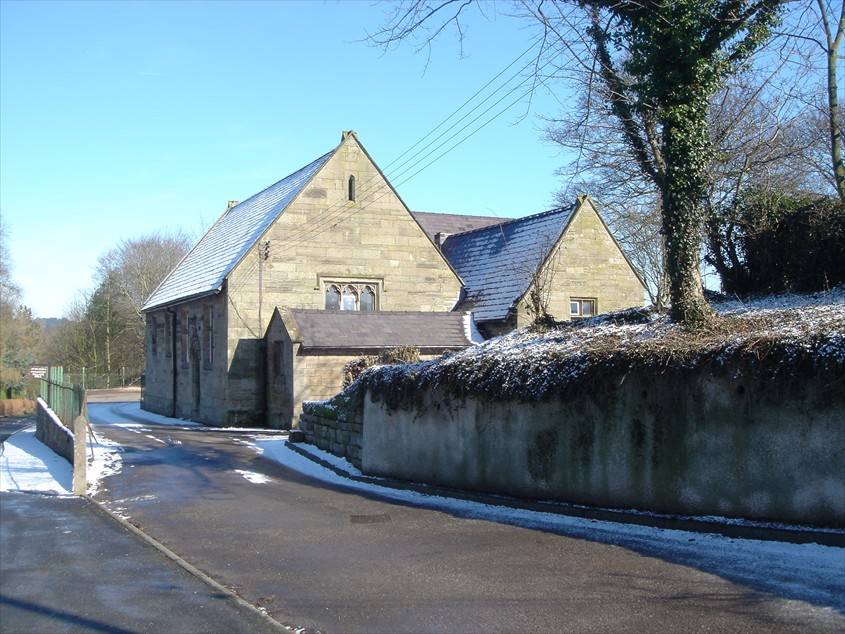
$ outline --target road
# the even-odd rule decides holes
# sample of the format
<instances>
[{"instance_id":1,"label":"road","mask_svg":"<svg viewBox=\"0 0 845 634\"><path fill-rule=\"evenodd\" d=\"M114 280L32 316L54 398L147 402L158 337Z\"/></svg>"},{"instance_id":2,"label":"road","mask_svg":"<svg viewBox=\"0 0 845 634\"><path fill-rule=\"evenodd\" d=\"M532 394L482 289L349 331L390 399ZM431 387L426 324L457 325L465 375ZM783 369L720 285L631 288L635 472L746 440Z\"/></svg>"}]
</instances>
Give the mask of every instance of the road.
<instances>
[{"instance_id":1,"label":"road","mask_svg":"<svg viewBox=\"0 0 845 634\"><path fill-rule=\"evenodd\" d=\"M92 503L83 499L18 493L0 493L0 631L11 633L104 632L127 634L134 632L205 632L218 631L241 633L278 631L261 617L237 604L227 595L219 593L169 560L112 520L91 508Z\"/></svg>"},{"instance_id":2,"label":"road","mask_svg":"<svg viewBox=\"0 0 845 634\"><path fill-rule=\"evenodd\" d=\"M35 423L34 417L28 416L22 416L20 417L0 417L0 444L2 444L10 435L19 430Z\"/></svg>"},{"instance_id":3,"label":"road","mask_svg":"<svg viewBox=\"0 0 845 634\"><path fill-rule=\"evenodd\" d=\"M643 555L628 548L409 506L323 484L261 457L243 442L245 432L186 429L146 424L141 428L116 427L110 423L128 420L117 405L104 404L89 410L97 431L125 446L122 472L103 481L98 498L208 574L287 624L332 632L551 631L584 632L678 630L768 632L773 630L842 631L845 621L838 612L766 593L693 567ZM260 473L268 480L262 484L253 484L237 471Z\"/></svg>"}]
</instances>

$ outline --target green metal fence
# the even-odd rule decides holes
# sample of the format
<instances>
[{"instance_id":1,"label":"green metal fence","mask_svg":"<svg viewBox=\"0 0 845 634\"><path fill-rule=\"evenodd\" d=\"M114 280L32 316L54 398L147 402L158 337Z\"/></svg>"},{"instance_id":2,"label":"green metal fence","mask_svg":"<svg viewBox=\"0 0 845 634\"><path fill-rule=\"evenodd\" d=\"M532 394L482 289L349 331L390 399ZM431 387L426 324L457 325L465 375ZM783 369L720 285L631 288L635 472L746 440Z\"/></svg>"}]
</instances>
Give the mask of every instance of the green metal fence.
<instances>
[{"instance_id":1,"label":"green metal fence","mask_svg":"<svg viewBox=\"0 0 845 634\"><path fill-rule=\"evenodd\" d=\"M139 385L141 372L122 367L115 370L110 373L104 372L101 367L72 367L65 370L64 374L65 382L69 384L78 384L87 389L101 389L116 388Z\"/></svg>"},{"instance_id":2,"label":"green metal fence","mask_svg":"<svg viewBox=\"0 0 845 634\"><path fill-rule=\"evenodd\" d=\"M77 416L85 413L85 390L79 385L72 385L64 382L64 373L62 367L50 367L47 377L41 379L40 396L55 413L64 425L72 429L73 422Z\"/></svg>"}]
</instances>

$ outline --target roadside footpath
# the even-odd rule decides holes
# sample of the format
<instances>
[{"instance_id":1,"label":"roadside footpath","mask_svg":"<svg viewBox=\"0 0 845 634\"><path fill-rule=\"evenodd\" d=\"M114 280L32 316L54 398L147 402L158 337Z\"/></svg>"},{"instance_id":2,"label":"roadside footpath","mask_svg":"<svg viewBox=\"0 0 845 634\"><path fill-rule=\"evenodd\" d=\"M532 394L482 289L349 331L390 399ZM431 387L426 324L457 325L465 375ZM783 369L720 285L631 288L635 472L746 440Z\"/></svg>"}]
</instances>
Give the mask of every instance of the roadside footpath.
<instances>
[{"instance_id":1,"label":"roadside footpath","mask_svg":"<svg viewBox=\"0 0 845 634\"><path fill-rule=\"evenodd\" d=\"M0 497L0 629L4 632L162 632L279 632L277 628L257 614L236 604L232 598L215 590L163 557L158 551L140 541L120 525L98 513L91 502L81 498L1 492Z\"/></svg>"},{"instance_id":2,"label":"roadside footpath","mask_svg":"<svg viewBox=\"0 0 845 634\"><path fill-rule=\"evenodd\" d=\"M179 566L124 525L104 513L97 504L87 499L69 495L70 465L35 439L31 426L0 440L0 631L9 633L110 632L188 633L193 632L287 632L269 617L213 584Z\"/></svg>"}]
</instances>

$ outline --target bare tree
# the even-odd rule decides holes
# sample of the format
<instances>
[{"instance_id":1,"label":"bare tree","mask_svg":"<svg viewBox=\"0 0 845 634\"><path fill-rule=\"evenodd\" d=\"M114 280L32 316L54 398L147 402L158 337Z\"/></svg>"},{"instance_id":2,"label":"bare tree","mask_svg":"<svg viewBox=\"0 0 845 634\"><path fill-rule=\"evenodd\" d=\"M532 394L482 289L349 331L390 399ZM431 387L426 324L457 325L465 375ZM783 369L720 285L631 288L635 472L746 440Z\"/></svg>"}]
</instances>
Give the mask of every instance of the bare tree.
<instances>
[{"instance_id":1,"label":"bare tree","mask_svg":"<svg viewBox=\"0 0 845 634\"><path fill-rule=\"evenodd\" d=\"M708 129L711 99L766 41L773 25L777 22L783 0L677 0L670 2L623 0L574 0L570 2L521 1L514 4L543 27L544 43L552 41L567 60L552 74L541 79L545 83L576 72L587 72L588 104L592 104L591 90L597 89L622 135L622 141L641 175L653 182L659 195L659 206L673 318L693 326L709 321L712 314L703 296L699 267L701 236L707 209L708 171L713 150ZM462 12L473 3L468 0L412 0L399 5L386 25L371 36L374 42L386 47L419 35L425 47L449 25L454 25L460 41L463 35Z\"/></svg>"},{"instance_id":2,"label":"bare tree","mask_svg":"<svg viewBox=\"0 0 845 634\"><path fill-rule=\"evenodd\" d=\"M155 233L150 235L123 241L98 259L97 286L92 292L81 294L68 309L65 322L51 340L51 357L54 362L76 368L84 367L108 377L115 375L122 366L130 376L139 374L143 370L145 325L142 309L144 302L162 280L190 248L188 238L180 233L169 235Z\"/></svg>"},{"instance_id":3,"label":"bare tree","mask_svg":"<svg viewBox=\"0 0 845 634\"><path fill-rule=\"evenodd\" d=\"M545 236L537 242L534 254L529 254L521 264L526 275L530 280L524 299L525 310L532 324L538 324L547 323L553 320L550 310L551 297L560 260L560 251L549 236Z\"/></svg>"},{"instance_id":4,"label":"bare tree","mask_svg":"<svg viewBox=\"0 0 845 634\"><path fill-rule=\"evenodd\" d=\"M190 247L190 240L185 234L177 233L169 235L158 232L145 236L123 241L116 247L99 258L98 273L101 281L108 280L114 284L115 290L125 301L138 318L142 318L142 306L158 285L183 257Z\"/></svg>"},{"instance_id":5,"label":"bare tree","mask_svg":"<svg viewBox=\"0 0 845 634\"><path fill-rule=\"evenodd\" d=\"M818 38L811 35L798 35L816 44L824 55L826 70L826 112L830 151L830 159L836 190L841 200L845 203L845 164L842 151L843 137L843 114L839 102L839 97L837 71L839 66L838 62L842 60L842 45L845 38L845 3L840 0L838 12L832 0L816 0L815 7L818 11L817 19L822 31Z\"/></svg>"}]
</instances>

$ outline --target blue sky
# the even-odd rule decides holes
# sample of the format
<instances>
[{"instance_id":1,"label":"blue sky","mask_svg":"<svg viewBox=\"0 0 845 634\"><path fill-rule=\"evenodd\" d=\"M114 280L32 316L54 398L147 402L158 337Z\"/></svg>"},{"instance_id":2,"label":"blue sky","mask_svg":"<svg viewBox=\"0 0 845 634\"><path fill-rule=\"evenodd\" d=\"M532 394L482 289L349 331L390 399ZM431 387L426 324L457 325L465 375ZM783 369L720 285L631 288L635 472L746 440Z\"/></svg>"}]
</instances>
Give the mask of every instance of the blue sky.
<instances>
[{"instance_id":1,"label":"blue sky","mask_svg":"<svg viewBox=\"0 0 845 634\"><path fill-rule=\"evenodd\" d=\"M53 3L0 2L0 205L16 281L24 288L24 300L38 316L59 316L79 289L90 287L96 258L121 240L160 229L180 228L196 236L224 210L227 199L242 200L334 147L343 129L355 129L375 160L385 166L527 48L535 32L506 17L470 20L462 59L455 38L445 35L433 49L430 64L409 45L386 54L359 40L382 21L387 7L369 2ZM553 171L566 161L558 149L542 140L542 115L554 115L560 106L550 95L539 93L530 105L516 106L398 190L412 209L517 216L548 209L558 182Z\"/></svg>"}]
</instances>

